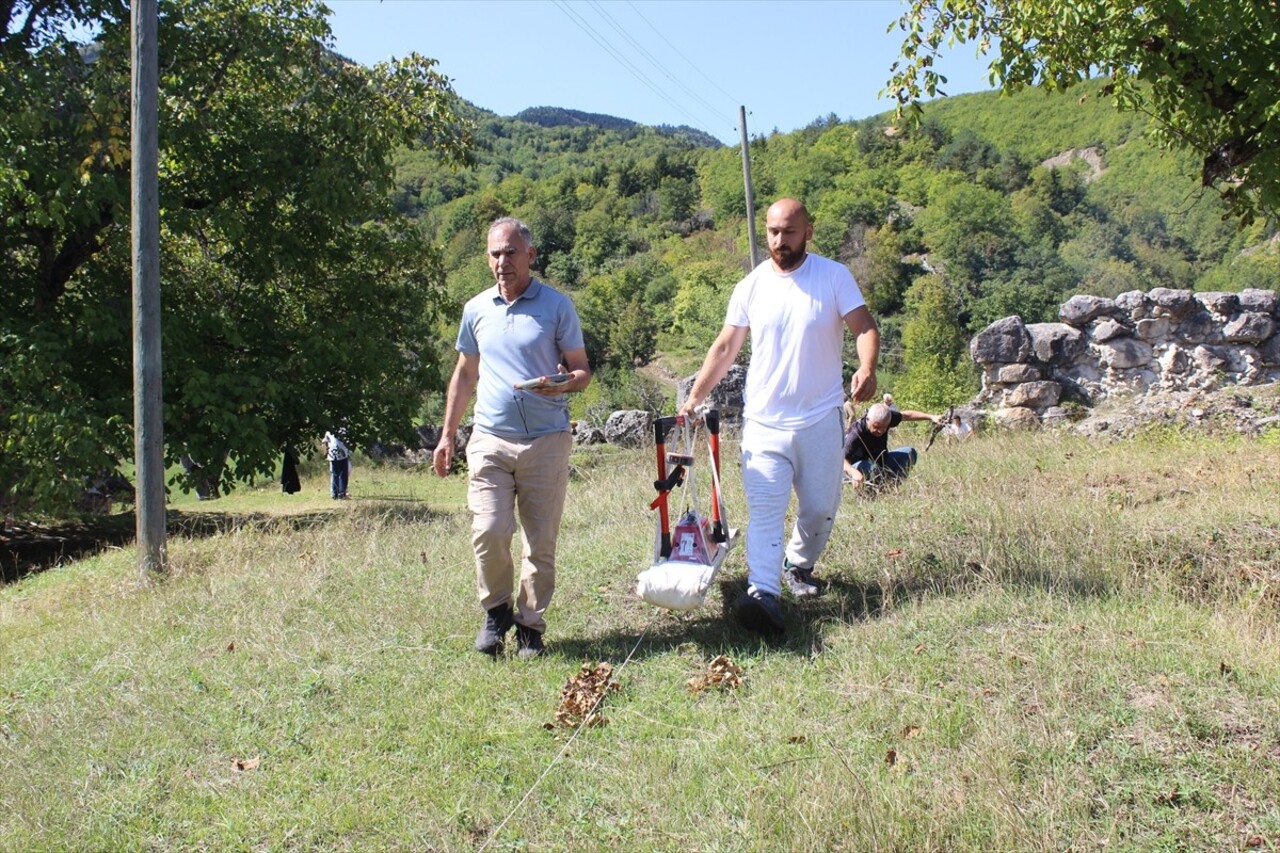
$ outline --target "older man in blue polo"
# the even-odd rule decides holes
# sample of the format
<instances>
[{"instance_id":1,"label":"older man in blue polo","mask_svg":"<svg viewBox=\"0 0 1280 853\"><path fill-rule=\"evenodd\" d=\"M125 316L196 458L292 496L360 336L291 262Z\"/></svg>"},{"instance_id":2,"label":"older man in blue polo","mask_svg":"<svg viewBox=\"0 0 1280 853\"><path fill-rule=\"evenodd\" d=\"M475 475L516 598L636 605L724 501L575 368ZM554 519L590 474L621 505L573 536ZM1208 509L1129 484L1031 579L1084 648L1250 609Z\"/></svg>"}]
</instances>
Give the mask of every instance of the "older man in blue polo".
<instances>
[{"instance_id":1,"label":"older man in blue polo","mask_svg":"<svg viewBox=\"0 0 1280 853\"><path fill-rule=\"evenodd\" d=\"M555 590L557 539L567 490L569 458L572 447L567 393L585 390L591 379L580 322L571 300L531 275L537 252L528 226L513 217L493 221L488 231L487 258L496 284L470 299L464 307L456 346L459 356L448 387L442 436L432 458L437 475L448 475L454 453L457 430L472 395L476 396L473 430L466 449L469 477L468 502L473 515L472 539L475 556L478 596L486 617L474 644L478 651L496 658L504 649L506 633L515 626L518 658L528 659L544 651L545 614ZM511 546L518 518L524 542L517 590Z\"/></svg>"}]
</instances>

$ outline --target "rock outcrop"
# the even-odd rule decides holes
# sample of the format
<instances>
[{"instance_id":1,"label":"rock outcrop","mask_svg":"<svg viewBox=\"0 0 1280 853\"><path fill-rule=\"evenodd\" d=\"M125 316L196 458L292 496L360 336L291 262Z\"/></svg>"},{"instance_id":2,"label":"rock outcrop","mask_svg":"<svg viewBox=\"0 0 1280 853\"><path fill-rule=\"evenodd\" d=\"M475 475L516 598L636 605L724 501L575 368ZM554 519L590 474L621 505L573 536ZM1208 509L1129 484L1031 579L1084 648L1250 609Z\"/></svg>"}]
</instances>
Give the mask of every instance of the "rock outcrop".
<instances>
[{"instance_id":1,"label":"rock outcrop","mask_svg":"<svg viewBox=\"0 0 1280 853\"><path fill-rule=\"evenodd\" d=\"M734 364L728 370L725 375L711 391L706 402L710 407L718 410L723 423L734 424L741 422L743 409L747 369L744 365ZM677 389L676 405L678 409L686 400L696 378L696 373L679 381Z\"/></svg>"},{"instance_id":2,"label":"rock outcrop","mask_svg":"<svg viewBox=\"0 0 1280 853\"><path fill-rule=\"evenodd\" d=\"M1115 395L1211 390L1238 385L1257 385L1280 380L1280 300L1274 290L1251 289L1235 293L1195 293L1158 287L1149 292L1131 291L1112 299L1077 295L1060 307L1060 322L1025 324L1017 315L994 322L970 341L970 354L981 370L982 388L974 403L989 408L996 423L1021 428L1068 417L1068 406L1091 407Z\"/></svg>"}]
</instances>

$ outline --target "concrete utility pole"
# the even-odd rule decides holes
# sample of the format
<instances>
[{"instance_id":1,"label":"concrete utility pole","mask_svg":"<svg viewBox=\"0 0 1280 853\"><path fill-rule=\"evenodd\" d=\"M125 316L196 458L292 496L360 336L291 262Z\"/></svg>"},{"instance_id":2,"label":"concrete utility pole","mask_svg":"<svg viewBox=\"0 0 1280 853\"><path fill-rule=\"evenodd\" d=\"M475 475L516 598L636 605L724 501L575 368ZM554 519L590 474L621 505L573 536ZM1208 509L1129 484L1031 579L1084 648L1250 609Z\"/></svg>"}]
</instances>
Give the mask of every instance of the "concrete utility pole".
<instances>
[{"instance_id":1,"label":"concrete utility pole","mask_svg":"<svg viewBox=\"0 0 1280 853\"><path fill-rule=\"evenodd\" d=\"M742 155L744 178L744 186L749 238L751 261L753 269L759 262L756 239L754 212L754 201L752 184L745 105L740 105L740 122Z\"/></svg>"},{"instance_id":2,"label":"concrete utility pole","mask_svg":"<svg viewBox=\"0 0 1280 853\"><path fill-rule=\"evenodd\" d=\"M158 179L158 0L131 0L131 148L134 377L134 412L136 483L136 532L139 572L144 582L165 570L165 513L163 445L159 253Z\"/></svg>"}]
</instances>

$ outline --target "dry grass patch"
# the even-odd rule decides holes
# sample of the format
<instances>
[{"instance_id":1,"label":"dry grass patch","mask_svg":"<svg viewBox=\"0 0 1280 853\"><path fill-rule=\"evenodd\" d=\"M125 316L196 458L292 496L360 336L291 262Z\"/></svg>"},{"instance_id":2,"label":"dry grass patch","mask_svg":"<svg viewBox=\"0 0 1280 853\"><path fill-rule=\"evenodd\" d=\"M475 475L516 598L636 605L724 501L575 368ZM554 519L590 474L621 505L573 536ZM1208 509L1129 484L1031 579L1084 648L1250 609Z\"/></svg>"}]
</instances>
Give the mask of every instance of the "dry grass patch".
<instances>
[{"instance_id":1,"label":"dry grass patch","mask_svg":"<svg viewBox=\"0 0 1280 853\"><path fill-rule=\"evenodd\" d=\"M136 581L131 550L111 551L0 590L0 849L694 851L1239 849L1280 845L1280 679L1276 573L1280 560L1280 449L1273 443L1159 435L1108 446L1048 434L989 437L932 449L905 484L871 498L848 494L819 572L831 585L824 598L786 605L787 637L772 645L740 632L721 611L743 585L742 550L733 551L706 607L685 616L657 612L635 598L634 577L653 557L652 455L606 448L577 452L561 543L561 569L544 658L487 660L470 648L478 622L463 478L359 467L351 501L335 505L318 495L236 494L199 510L223 516L170 539L171 577L145 588ZM584 727L561 757L566 738L547 731L565 684L583 665L611 667L606 727ZM731 522L746 523L732 443L726 441L724 475ZM689 679L716 673L715 660L732 661L735 688L689 691Z\"/></svg>"}]
</instances>

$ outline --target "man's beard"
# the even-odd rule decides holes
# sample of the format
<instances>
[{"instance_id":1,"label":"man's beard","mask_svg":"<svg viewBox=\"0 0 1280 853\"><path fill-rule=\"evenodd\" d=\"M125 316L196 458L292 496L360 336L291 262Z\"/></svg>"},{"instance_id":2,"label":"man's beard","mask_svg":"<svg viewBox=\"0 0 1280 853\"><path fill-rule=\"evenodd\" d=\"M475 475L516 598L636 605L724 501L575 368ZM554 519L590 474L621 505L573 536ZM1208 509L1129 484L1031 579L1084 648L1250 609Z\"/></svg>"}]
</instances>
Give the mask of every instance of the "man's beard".
<instances>
[{"instance_id":1,"label":"man's beard","mask_svg":"<svg viewBox=\"0 0 1280 853\"><path fill-rule=\"evenodd\" d=\"M771 251L771 257L775 264L783 271L789 271L800 265L805 255L808 241L800 243L799 249L793 250L785 245Z\"/></svg>"}]
</instances>

